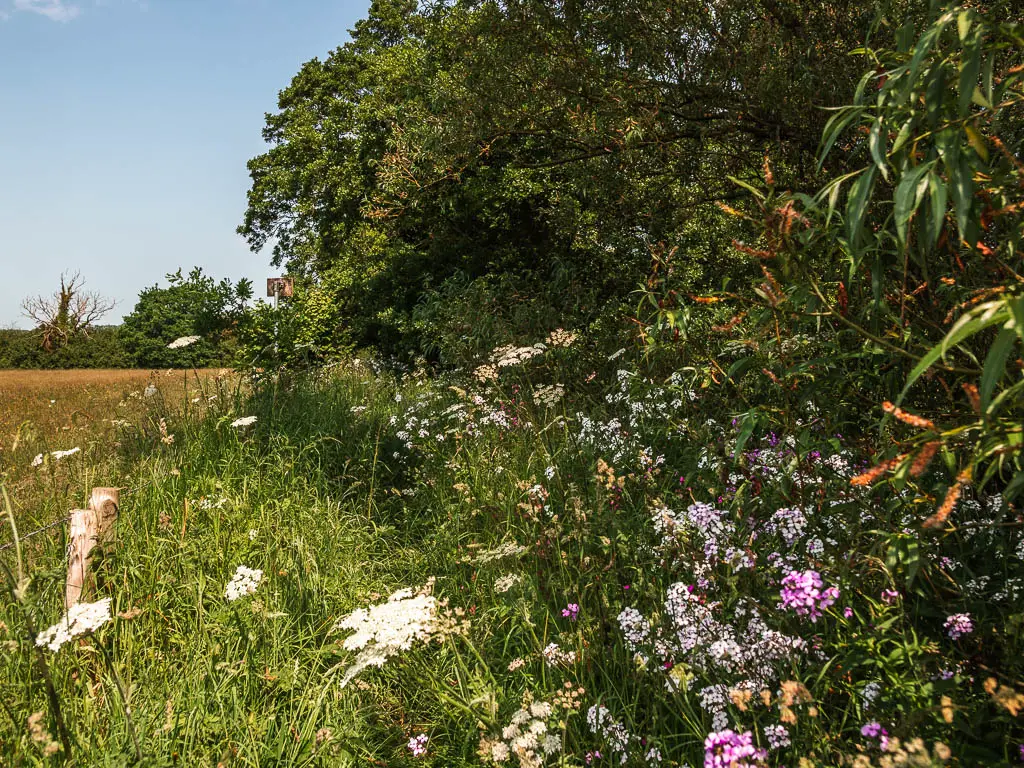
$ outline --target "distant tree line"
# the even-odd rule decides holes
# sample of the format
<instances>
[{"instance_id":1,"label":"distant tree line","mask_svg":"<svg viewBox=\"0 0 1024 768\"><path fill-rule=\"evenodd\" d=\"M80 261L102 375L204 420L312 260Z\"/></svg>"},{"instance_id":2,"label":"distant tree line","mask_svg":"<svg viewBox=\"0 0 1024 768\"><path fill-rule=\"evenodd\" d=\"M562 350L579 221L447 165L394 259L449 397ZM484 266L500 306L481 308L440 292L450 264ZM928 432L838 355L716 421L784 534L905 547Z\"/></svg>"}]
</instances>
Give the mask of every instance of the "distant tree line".
<instances>
[{"instance_id":1,"label":"distant tree line","mask_svg":"<svg viewBox=\"0 0 1024 768\"><path fill-rule=\"evenodd\" d=\"M0 368L45 369L87 368L169 368L232 365L237 352L239 333L246 316L246 304L252 295L251 282L243 279L234 284L226 279L217 282L197 267L186 275L179 270L166 276L167 286L154 285L142 291L132 312L127 315L120 326L102 325L97 322L114 307L113 301L84 289L84 281L79 274L62 275L60 288L50 296L30 297L23 302L23 312L36 326L30 330L0 329ZM194 343L174 348L168 346L178 338L198 336Z\"/></svg>"}]
</instances>

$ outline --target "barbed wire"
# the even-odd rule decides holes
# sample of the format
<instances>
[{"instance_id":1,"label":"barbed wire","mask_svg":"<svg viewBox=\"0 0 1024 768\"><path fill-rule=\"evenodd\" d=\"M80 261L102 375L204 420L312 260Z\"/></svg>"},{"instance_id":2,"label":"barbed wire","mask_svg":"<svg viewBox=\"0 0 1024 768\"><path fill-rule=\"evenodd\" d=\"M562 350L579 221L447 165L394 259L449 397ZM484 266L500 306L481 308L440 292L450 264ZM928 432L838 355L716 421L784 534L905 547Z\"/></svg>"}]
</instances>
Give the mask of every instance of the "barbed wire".
<instances>
[{"instance_id":1,"label":"barbed wire","mask_svg":"<svg viewBox=\"0 0 1024 768\"><path fill-rule=\"evenodd\" d=\"M18 534L18 544L35 536L55 528L71 520L71 514L53 521L41 527L24 534ZM157 482L153 480L129 488L119 489L122 496L129 495ZM14 540L0 545L0 553L14 548L16 543Z\"/></svg>"}]
</instances>

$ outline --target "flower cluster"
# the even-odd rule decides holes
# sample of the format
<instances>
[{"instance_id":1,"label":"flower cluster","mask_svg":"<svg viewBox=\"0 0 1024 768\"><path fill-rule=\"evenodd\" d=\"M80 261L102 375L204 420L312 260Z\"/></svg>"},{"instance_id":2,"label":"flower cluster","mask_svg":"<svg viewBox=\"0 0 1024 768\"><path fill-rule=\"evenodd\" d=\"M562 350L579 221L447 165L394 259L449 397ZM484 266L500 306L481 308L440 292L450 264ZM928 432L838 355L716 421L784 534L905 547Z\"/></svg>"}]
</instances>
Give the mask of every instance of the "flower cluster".
<instances>
[{"instance_id":1,"label":"flower cluster","mask_svg":"<svg viewBox=\"0 0 1024 768\"><path fill-rule=\"evenodd\" d=\"M780 595L782 599L782 607L794 611L798 614L809 616L813 623L822 615L822 610L834 604L840 594L837 587L830 587L822 590L823 582L819 573L813 570L806 570L802 572L792 571L783 578Z\"/></svg>"},{"instance_id":2,"label":"flower cluster","mask_svg":"<svg viewBox=\"0 0 1024 768\"><path fill-rule=\"evenodd\" d=\"M241 417L231 422L231 426L235 428L245 427L250 426L257 421L257 416L244 416L246 417Z\"/></svg>"},{"instance_id":3,"label":"flower cluster","mask_svg":"<svg viewBox=\"0 0 1024 768\"><path fill-rule=\"evenodd\" d=\"M60 460L69 456L75 455L81 451L81 447L75 447L67 450L52 451L49 455L55 460ZM43 464L44 458L44 454L40 453L33 460L31 464L33 467L37 467Z\"/></svg>"},{"instance_id":4,"label":"flower cluster","mask_svg":"<svg viewBox=\"0 0 1024 768\"><path fill-rule=\"evenodd\" d=\"M973 632L974 626L969 613L959 613L948 616L944 624L947 634L951 639L956 640L963 636Z\"/></svg>"},{"instance_id":5,"label":"flower cluster","mask_svg":"<svg viewBox=\"0 0 1024 768\"><path fill-rule=\"evenodd\" d=\"M110 607L111 599L105 598L92 603L77 603L70 608L65 616L56 624L38 633L35 641L37 646L45 647L54 652L59 651L63 644L75 637L93 632L105 623L111 619Z\"/></svg>"},{"instance_id":6,"label":"flower cluster","mask_svg":"<svg viewBox=\"0 0 1024 768\"><path fill-rule=\"evenodd\" d=\"M602 739L610 752L618 757L620 764L624 764L629 760L631 748L638 740L622 723L614 719L606 707L598 705L592 705L587 712L586 719L591 732ZM595 755L600 758L600 752Z\"/></svg>"},{"instance_id":7,"label":"flower cluster","mask_svg":"<svg viewBox=\"0 0 1024 768\"><path fill-rule=\"evenodd\" d=\"M534 402L545 407L554 407L563 397L565 392L564 385L558 383L549 385L542 385L536 388L533 395Z\"/></svg>"},{"instance_id":8,"label":"flower cluster","mask_svg":"<svg viewBox=\"0 0 1024 768\"><path fill-rule=\"evenodd\" d=\"M877 740L879 748L884 751L887 750L889 742L889 732L876 721L871 721L863 725L860 730L861 735L867 738Z\"/></svg>"},{"instance_id":9,"label":"flower cluster","mask_svg":"<svg viewBox=\"0 0 1024 768\"><path fill-rule=\"evenodd\" d=\"M518 574L507 574L500 577L495 581L494 588L496 593L506 593L522 579Z\"/></svg>"},{"instance_id":10,"label":"flower cluster","mask_svg":"<svg viewBox=\"0 0 1024 768\"><path fill-rule=\"evenodd\" d=\"M497 366L493 364L484 364L477 367L473 372L474 377L479 383L484 384L490 381L496 381L499 376L499 372Z\"/></svg>"},{"instance_id":11,"label":"flower cluster","mask_svg":"<svg viewBox=\"0 0 1024 768\"><path fill-rule=\"evenodd\" d=\"M547 345L554 348L566 348L571 346L577 338L577 333L558 328L550 333L545 341Z\"/></svg>"},{"instance_id":12,"label":"flower cluster","mask_svg":"<svg viewBox=\"0 0 1024 768\"><path fill-rule=\"evenodd\" d=\"M550 643L543 649L542 654L548 666L567 666L573 664L576 660L576 653L573 651L563 651L557 643Z\"/></svg>"},{"instance_id":13,"label":"flower cluster","mask_svg":"<svg viewBox=\"0 0 1024 768\"><path fill-rule=\"evenodd\" d=\"M199 341L202 337L195 335L191 335L178 338L171 342L167 346L168 349L178 349L187 347Z\"/></svg>"},{"instance_id":14,"label":"flower cluster","mask_svg":"<svg viewBox=\"0 0 1024 768\"><path fill-rule=\"evenodd\" d=\"M501 730L500 736L490 735L484 736L480 741L478 753L483 760L497 764L508 763L513 756L517 759L520 768L540 768L547 758L558 754L562 749L562 740L551 723L554 713L553 707L547 701L537 701L524 706L513 714L508 725Z\"/></svg>"},{"instance_id":15,"label":"flower cluster","mask_svg":"<svg viewBox=\"0 0 1024 768\"><path fill-rule=\"evenodd\" d=\"M255 593L263 575L263 571L259 569L251 569L243 565L239 565L235 573L226 586L225 591L225 596L227 600L234 601L244 596Z\"/></svg>"},{"instance_id":16,"label":"flower cluster","mask_svg":"<svg viewBox=\"0 0 1024 768\"><path fill-rule=\"evenodd\" d=\"M412 753L413 756L418 757L425 755L427 751L427 743L429 738L427 734L423 733L417 736L411 737L408 742L407 747Z\"/></svg>"},{"instance_id":17,"label":"flower cluster","mask_svg":"<svg viewBox=\"0 0 1024 768\"><path fill-rule=\"evenodd\" d=\"M705 768L755 768L764 764L767 754L765 750L755 747L753 741L753 734L748 731L740 733L728 729L720 731L708 733L704 743L705 754L704 763Z\"/></svg>"},{"instance_id":18,"label":"flower cluster","mask_svg":"<svg viewBox=\"0 0 1024 768\"><path fill-rule=\"evenodd\" d=\"M444 605L431 595L434 582L430 581L416 593L407 588L394 592L386 602L372 606L368 609L360 608L336 622L332 631L347 629L354 632L343 641L343 647L350 651L359 651L353 663L346 671L341 683L342 688L364 669L370 666L381 667L390 658L411 648L414 643L425 643L463 629L459 622L452 622L438 610Z\"/></svg>"},{"instance_id":19,"label":"flower cluster","mask_svg":"<svg viewBox=\"0 0 1024 768\"><path fill-rule=\"evenodd\" d=\"M518 365L528 361L533 358L543 354L546 348L545 345L537 343L531 346L526 346L506 345L495 349L492 353L490 357L491 362L500 368Z\"/></svg>"}]
</instances>

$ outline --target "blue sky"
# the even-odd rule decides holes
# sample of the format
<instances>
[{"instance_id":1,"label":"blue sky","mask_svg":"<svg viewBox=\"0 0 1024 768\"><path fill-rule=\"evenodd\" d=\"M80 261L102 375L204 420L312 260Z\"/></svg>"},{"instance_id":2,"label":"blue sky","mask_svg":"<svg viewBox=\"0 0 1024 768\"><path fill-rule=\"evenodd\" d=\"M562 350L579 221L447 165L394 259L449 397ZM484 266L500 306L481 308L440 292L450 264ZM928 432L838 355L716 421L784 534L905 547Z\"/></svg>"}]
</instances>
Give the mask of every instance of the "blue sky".
<instances>
[{"instance_id":1,"label":"blue sky","mask_svg":"<svg viewBox=\"0 0 1024 768\"><path fill-rule=\"evenodd\" d=\"M105 321L115 322L132 309L139 290L162 281L165 273L198 265L216 277L251 277L260 289L272 271L266 254L252 254L234 230L242 219L248 182L246 160L264 150L261 134L265 113L275 109L277 94L307 59L321 57L349 39L348 32L369 7L366 0L0 0L0 303L0 327L27 327L18 307L24 296L54 291L62 271L80 271L90 287L118 300L118 307Z\"/></svg>"}]
</instances>

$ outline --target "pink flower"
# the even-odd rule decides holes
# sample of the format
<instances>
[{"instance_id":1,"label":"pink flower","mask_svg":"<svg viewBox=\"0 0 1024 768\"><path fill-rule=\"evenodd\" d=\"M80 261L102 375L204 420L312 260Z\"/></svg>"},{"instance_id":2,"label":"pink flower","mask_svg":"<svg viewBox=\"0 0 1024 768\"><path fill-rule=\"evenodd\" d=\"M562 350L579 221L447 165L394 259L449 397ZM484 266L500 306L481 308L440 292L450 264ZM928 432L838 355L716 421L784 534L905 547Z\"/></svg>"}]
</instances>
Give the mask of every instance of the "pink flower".
<instances>
[{"instance_id":1,"label":"pink flower","mask_svg":"<svg viewBox=\"0 0 1024 768\"><path fill-rule=\"evenodd\" d=\"M570 603L562 611L562 616L571 620L574 621L578 618L579 611L580 609L578 604L574 603Z\"/></svg>"},{"instance_id":2,"label":"pink flower","mask_svg":"<svg viewBox=\"0 0 1024 768\"><path fill-rule=\"evenodd\" d=\"M723 731L709 733L704 742L705 752L704 768L752 768L763 764L767 756L766 750L753 747L753 734L749 731L738 733L728 729Z\"/></svg>"},{"instance_id":3,"label":"pink flower","mask_svg":"<svg viewBox=\"0 0 1024 768\"><path fill-rule=\"evenodd\" d=\"M955 640L974 631L974 626L969 613L961 613L948 616L944 625L948 635L951 639Z\"/></svg>"},{"instance_id":4,"label":"pink flower","mask_svg":"<svg viewBox=\"0 0 1024 768\"><path fill-rule=\"evenodd\" d=\"M823 582L819 573L813 570L807 570L802 572L792 570L783 580L780 595L782 599L782 607L794 611L800 615L808 615L813 623L822 615L822 610L834 604L839 595L838 587L830 587L822 590Z\"/></svg>"},{"instance_id":5,"label":"pink flower","mask_svg":"<svg viewBox=\"0 0 1024 768\"><path fill-rule=\"evenodd\" d=\"M410 739L406 747L412 752L413 756L417 757L425 755L427 751L427 742L429 738L426 733L423 733Z\"/></svg>"}]
</instances>

